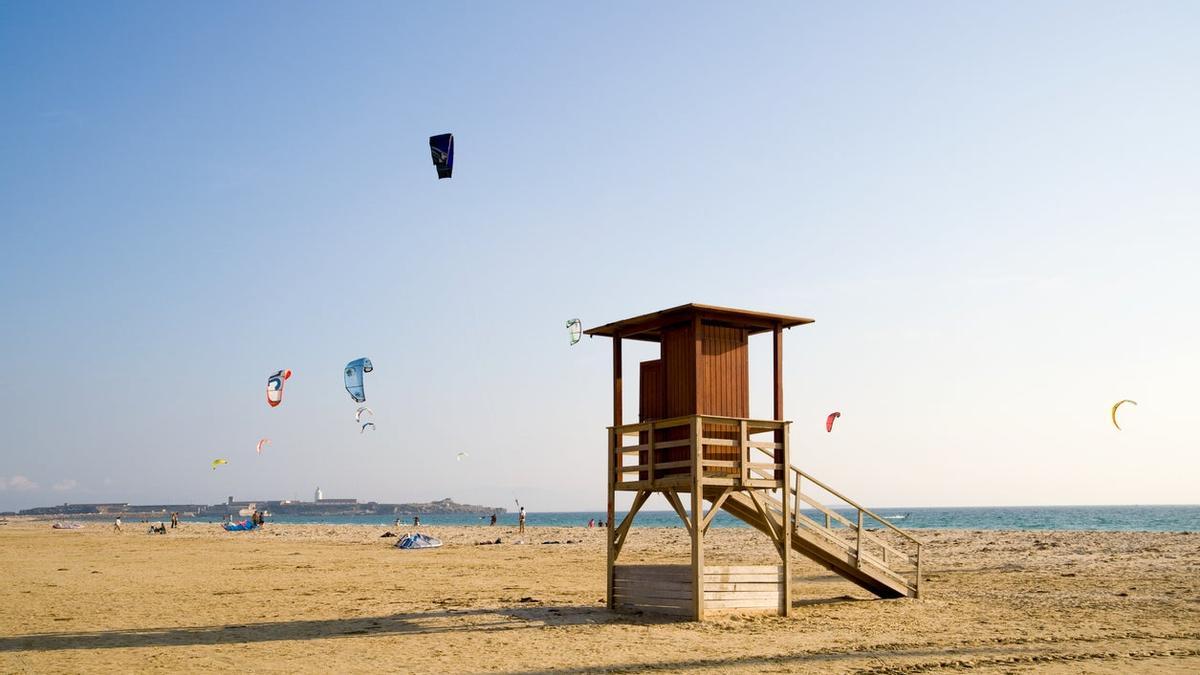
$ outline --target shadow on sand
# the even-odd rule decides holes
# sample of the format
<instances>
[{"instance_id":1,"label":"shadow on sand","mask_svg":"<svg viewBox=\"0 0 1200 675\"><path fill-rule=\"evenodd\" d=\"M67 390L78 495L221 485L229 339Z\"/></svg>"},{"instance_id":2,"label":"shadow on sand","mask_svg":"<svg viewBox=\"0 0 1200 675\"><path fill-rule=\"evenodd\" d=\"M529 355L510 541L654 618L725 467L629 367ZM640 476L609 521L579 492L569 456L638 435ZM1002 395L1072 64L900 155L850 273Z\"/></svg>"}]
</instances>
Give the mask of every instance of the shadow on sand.
<instances>
[{"instance_id":1,"label":"shadow on sand","mask_svg":"<svg viewBox=\"0 0 1200 675\"><path fill-rule=\"evenodd\" d=\"M519 607L446 609L395 614L386 616L214 625L45 633L0 637L0 652L43 651L253 643L289 640L321 639L368 635L432 634L465 631L501 631L569 625L614 623L651 624L671 622L668 618L613 613L601 606L555 606L540 605Z\"/></svg>"},{"instance_id":2,"label":"shadow on sand","mask_svg":"<svg viewBox=\"0 0 1200 675\"><path fill-rule=\"evenodd\" d=\"M615 613L602 606L539 605L490 608L439 609L382 616L213 625L44 633L0 637L0 652L43 651L257 643L274 641L322 639L356 636L416 635L471 631L500 631L589 624L626 624L643 625L685 623L687 619L654 615ZM793 601L793 606L861 601L847 596L842 597Z\"/></svg>"}]
</instances>

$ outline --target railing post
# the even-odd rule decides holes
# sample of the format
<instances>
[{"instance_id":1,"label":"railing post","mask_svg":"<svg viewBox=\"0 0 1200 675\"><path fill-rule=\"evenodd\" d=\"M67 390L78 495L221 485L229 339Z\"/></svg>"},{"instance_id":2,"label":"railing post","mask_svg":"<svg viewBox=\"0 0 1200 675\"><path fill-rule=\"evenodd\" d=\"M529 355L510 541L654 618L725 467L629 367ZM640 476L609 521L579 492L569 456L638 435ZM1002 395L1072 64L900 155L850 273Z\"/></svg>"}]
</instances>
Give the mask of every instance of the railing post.
<instances>
[{"instance_id":1,"label":"railing post","mask_svg":"<svg viewBox=\"0 0 1200 675\"><path fill-rule=\"evenodd\" d=\"M857 567L861 568L862 535L863 525L863 514L861 508L857 512L856 550L855 555L856 559L855 563Z\"/></svg>"},{"instance_id":2,"label":"railing post","mask_svg":"<svg viewBox=\"0 0 1200 675\"><path fill-rule=\"evenodd\" d=\"M801 493L801 482L802 474L798 471L796 471L795 482L795 494L793 502L793 526L796 527L800 517L801 501L800 495Z\"/></svg>"},{"instance_id":3,"label":"railing post","mask_svg":"<svg viewBox=\"0 0 1200 675\"><path fill-rule=\"evenodd\" d=\"M922 569L922 548L920 543L918 541L917 548L916 581L915 598L920 599L921 597Z\"/></svg>"},{"instance_id":4,"label":"railing post","mask_svg":"<svg viewBox=\"0 0 1200 675\"><path fill-rule=\"evenodd\" d=\"M826 530L831 529L831 524L830 515L826 512L824 515L824 526Z\"/></svg>"},{"instance_id":5,"label":"railing post","mask_svg":"<svg viewBox=\"0 0 1200 675\"><path fill-rule=\"evenodd\" d=\"M655 426L653 421L650 422L648 437L649 439L648 459L649 473L648 471L649 485L650 489L653 490L655 483Z\"/></svg>"},{"instance_id":6,"label":"railing post","mask_svg":"<svg viewBox=\"0 0 1200 675\"><path fill-rule=\"evenodd\" d=\"M747 421L742 419L739 423L739 472L740 480L744 486L749 478L749 473L748 464L750 460L749 454Z\"/></svg>"}]
</instances>

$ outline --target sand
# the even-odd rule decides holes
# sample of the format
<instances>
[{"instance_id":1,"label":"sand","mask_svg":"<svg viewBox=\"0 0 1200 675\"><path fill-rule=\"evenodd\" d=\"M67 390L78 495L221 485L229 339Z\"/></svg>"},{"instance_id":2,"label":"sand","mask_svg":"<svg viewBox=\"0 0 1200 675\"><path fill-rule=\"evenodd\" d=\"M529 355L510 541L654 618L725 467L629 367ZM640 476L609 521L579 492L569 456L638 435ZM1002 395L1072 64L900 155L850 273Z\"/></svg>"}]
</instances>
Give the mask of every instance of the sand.
<instances>
[{"instance_id":1,"label":"sand","mask_svg":"<svg viewBox=\"0 0 1200 675\"><path fill-rule=\"evenodd\" d=\"M578 540L577 544L515 544L511 528L426 528L447 542L442 549L410 552L394 550L382 527L269 525L261 532L225 533L217 525L187 524L165 536L147 535L142 524L128 523L120 536L100 522L78 531L53 531L47 521L16 520L0 527L0 672L116 672L242 670L258 672L590 672L594 671L927 672L966 669L985 672L1200 672L1200 534L919 531L927 546L925 599L880 601L804 560L793 568L795 617L731 616L700 624L609 613L604 607L604 549L602 533L581 528L529 528L526 542ZM683 530L641 529L631 536L623 562L685 562L689 550ZM723 529L709 531L708 561L771 562L767 540L753 531ZM475 547L471 542L500 536L506 544Z\"/></svg>"}]
</instances>

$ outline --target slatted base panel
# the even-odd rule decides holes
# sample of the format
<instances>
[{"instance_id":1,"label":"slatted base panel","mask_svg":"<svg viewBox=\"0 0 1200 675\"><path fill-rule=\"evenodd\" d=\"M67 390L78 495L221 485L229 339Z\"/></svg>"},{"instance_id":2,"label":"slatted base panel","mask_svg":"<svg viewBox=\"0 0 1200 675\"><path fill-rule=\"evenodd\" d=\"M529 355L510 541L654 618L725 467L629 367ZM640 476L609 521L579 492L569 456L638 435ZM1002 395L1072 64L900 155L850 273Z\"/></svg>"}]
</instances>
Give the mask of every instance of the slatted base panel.
<instances>
[{"instance_id":1,"label":"slatted base panel","mask_svg":"<svg viewBox=\"0 0 1200 675\"><path fill-rule=\"evenodd\" d=\"M782 565L757 565L753 566L705 566L704 571L704 604L706 613L739 612L758 612L779 613L785 600L780 596L784 589Z\"/></svg>"},{"instance_id":2,"label":"slatted base panel","mask_svg":"<svg viewBox=\"0 0 1200 675\"><path fill-rule=\"evenodd\" d=\"M692 574L690 565L614 565L614 605L619 610L688 617L694 617ZM757 565L753 566L705 566L704 571L704 607L706 613L751 612L778 613L785 607L781 594L784 590L782 565Z\"/></svg>"},{"instance_id":3,"label":"slatted base panel","mask_svg":"<svg viewBox=\"0 0 1200 675\"><path fill-rule=\"evenodd\" d=\"M690 617L694 615L691 565L614 565L614 604L617 610Z\"/></svg>"}]
</instances>

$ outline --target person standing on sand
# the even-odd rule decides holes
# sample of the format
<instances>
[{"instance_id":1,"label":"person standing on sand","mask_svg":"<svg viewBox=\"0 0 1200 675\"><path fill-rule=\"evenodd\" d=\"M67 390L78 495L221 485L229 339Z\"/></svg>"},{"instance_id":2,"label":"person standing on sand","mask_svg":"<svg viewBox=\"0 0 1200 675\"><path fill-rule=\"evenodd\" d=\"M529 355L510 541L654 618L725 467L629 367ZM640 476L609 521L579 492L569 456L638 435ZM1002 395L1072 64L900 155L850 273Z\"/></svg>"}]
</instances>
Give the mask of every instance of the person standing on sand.
<instances>
[{"instance_id":1,"label":"person standing on sand","mask_svg":"<svg viewBox=\"0 0 1200 675\"><path fill-rule=\"evenodd\" d=\"M495 526L497 523L497 515L494 513L492 513L490 519L490 526Z\"/></svg>"},{"instance_id":2,"label":"person standing on sand","mask_svg":"<svg viewBox=\"0 0 1200 675\"><path fill-rule=\"evenodd\" d=\"M179 516L178 512L172 512L171 517L171 528L174 529L178 527L179 520Z\"/></svg>"},{"instance_id":3,"label":"person standing on sand","mask_svg":"<svg viewBox=\"0 0 1200 675\"><path fill-rule=\"evenodd\" d=\"M114 531L118 533L122 533L122 528L121 517L117 516L114 523Z\"/></svg>"},{"instance_id":4,"label":"person standing on sand","mask_svg":"<svg viewBox=\"0 0 1200 675\"><path fill-rule=\"evenodd\" d=\"M525 530L526 514L525 508L522 506L520 509L518 516L519 529L519 533L523 534Z\"/></svg>"}]
</instances>

